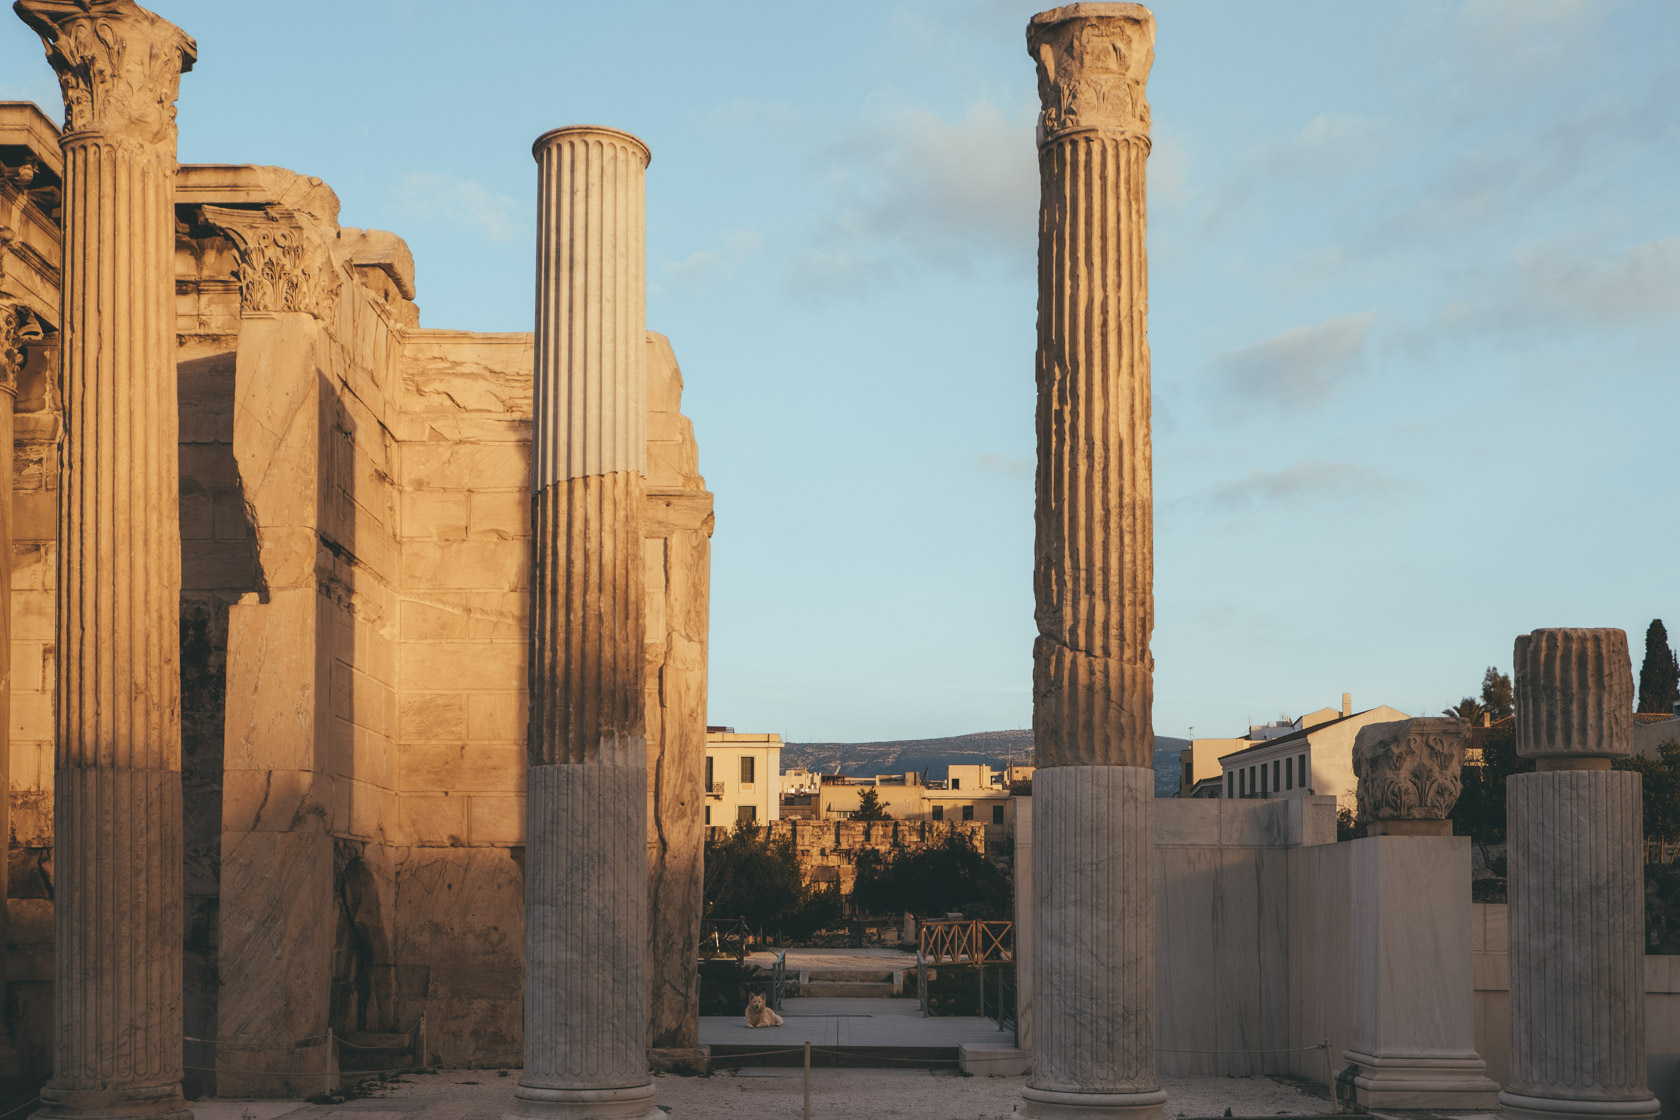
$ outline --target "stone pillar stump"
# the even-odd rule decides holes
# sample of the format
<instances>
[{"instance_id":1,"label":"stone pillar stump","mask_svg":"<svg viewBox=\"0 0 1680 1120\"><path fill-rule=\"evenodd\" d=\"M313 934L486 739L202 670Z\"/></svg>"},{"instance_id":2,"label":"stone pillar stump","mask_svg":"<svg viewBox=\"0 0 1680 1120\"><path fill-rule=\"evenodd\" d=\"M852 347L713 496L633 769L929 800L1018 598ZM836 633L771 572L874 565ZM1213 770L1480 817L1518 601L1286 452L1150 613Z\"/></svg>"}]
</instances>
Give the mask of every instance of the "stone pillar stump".
<instances>
[{"instance_id":1,"label":"stone pillar stump","mask_svg":"<svg viewBox=\"0 0 1680 1120\"><path fill-rule=\"evenodd\" d=\"M1551 1118L1654 1117L1660 1110L1646 1080L1642 795L1640 774L1611 769L1611 760L1631 754L1633 684L1626 634L1617 629L1545 629L1517 638L1514 657L1518 753L1537 762L1537 771L1506 779L1510 908L1510 1073L1500 1100L1508 1115Z\"/></svg>"}]
</instances>

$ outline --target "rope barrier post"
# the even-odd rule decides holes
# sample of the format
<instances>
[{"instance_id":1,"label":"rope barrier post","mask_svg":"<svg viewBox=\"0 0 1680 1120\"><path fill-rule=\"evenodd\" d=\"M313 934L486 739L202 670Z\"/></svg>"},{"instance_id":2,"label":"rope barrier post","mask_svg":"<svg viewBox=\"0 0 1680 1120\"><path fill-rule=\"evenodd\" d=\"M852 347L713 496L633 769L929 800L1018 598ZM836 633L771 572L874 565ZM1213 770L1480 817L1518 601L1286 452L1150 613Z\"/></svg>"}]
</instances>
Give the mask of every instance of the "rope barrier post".
<instances>
[{"instance_id":1,"label":"rope barrier post","mask_svg":"<svg viewBox=\"0 0 1680 1120\"><path fill-rule=\"evenodd\" d=\"M324 1081L324 1093L330 1095L334 1089L333 1080L334 1029L329 1026L326 1035Z\"/></svg>"},{"instance_id":2,"label":"rope barrier post","mask_svg":"<svg viewBox=\"0 0 1680 1120\"><path fill-rule=\"evenodd\" d=\"M808 1040L804 1045L804 1081L803 1120L810 1120L811 1110L811 1044Z\"/></svg>"},{"instance_id":3,"label":"rope barrier post","mask_svg":"<svg viewBox=\"0 0 1680 1120\"><path fill-rule=\"evenodd\" d=\"M1327 1038L1322 1044L1326 1057L1327 1072L1329 1077L1328 1084L1333 1113L1340 1111L1338 1097L1337 1086L1334 1065L1334 1061L1331 1050L1330 1042Z\"/></svg>"},{"instance_id":4,"label":"rope barrier post","mask_svg":"<svg viewBox=\"0 0 1680 1120\"><path fill-rule=\"evenodd\" d=\"M428 1043L427 1016L424 1009L420 1016L418 1032L419 1036L419 1044L418 1065L421 1070L426 1069L429 1063L428 1050Z\"/></svg>"}]
</instances>

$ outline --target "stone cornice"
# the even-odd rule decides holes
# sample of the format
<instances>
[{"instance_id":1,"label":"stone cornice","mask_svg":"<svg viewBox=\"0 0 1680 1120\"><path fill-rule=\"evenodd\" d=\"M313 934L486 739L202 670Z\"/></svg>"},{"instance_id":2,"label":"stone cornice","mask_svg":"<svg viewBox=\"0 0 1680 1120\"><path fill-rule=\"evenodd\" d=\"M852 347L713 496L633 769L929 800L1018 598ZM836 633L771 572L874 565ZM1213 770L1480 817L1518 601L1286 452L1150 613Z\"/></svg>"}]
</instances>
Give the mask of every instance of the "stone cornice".
<instances>
[{"instance_id":1,"label":"stone cornice","mask_svg":"<svg viewBox=\"0 0 1680 1120\"><path fill-rule=\"evenodd\" d=\"M1065 139L1091 135L1108 135L1149 144L1150 112L1144 88L1153 62L1155 27L1152 15L1141 5L1129 3L1077 3L1034 15L1027 29L1028 49L1037 66L1041 109L1037 133L1040 147Z\"/></svg>"},{"instance_id":2,"label":"stone cornice","mask_svg":"<svg viewBox=\"0 0 1680 1120\"><path fill-rule=\"evenodd\" d=\"M336 262L308 217L284 208L249 210L206 205L200 209L206 223L222 231L233 243L239 259L238 275L243 312L304 312L329 323L334 317L342 285Z\"/></svg>"},{"instance_id":3,"label":"stone cornice","mask_svg":"<svg viewBox=\"0 0 1680 1120\"><path fill-rule=\"evenodd\" d=\"M191 69L196 56L196 43L179 28L130 0L17 0L13 9L43 40L49 61L59 78L65 109L66 140L73 139L75 133L92 132L173 148L176 136L176 102L181 74Z\"/></svg>"}]
</instances>

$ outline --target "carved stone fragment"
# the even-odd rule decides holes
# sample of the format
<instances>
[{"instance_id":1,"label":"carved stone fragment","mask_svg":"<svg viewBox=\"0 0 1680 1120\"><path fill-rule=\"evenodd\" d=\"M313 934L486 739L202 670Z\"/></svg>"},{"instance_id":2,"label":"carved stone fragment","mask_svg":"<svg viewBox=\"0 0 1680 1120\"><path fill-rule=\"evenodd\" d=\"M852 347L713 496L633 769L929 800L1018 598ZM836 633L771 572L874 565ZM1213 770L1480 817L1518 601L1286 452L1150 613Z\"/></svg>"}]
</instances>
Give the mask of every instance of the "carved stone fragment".
<instances>
[{"instance_id":1,"label":"carved stone fragment","mask_svg":"<svg viewBox=\"0 0 1680 1120\"><path fill-rule=\"evenodd\" d=\"M1631 753L1634 689L1626 633L1620 629L1553 628L1537 630L1515 639L1516 748L1520 756L1549 762L1626 757Z\"/></svg>"},{"instance_id":2,"label":"carved stone fragment","mask_svg":"<svg viewBox=\"0 0 1680 1120\"><path fill-rule=\"evenodd\" d=\"M1463 719L1436 717L1403 720L1370 725L1359 730L1353 750L1353 767L1357 782L1357 804L1360 821L1445 821L1462 792L1461 769L1470 729Z\"/></svg>"},{"instance_id":3,"label":"carved stone fragment","mask_svg":"<svg viewBox=\"0 0 1680 1120\"><path fill-rule=\"evenodd\" d=\"M247 312L306 312L326 322L333 318L342 283L332 256L307 217L287 209L244 210L212 206L201 208L205 221L223 231L234 244L240 261L238 273L242 309Z\"/></svg>"}]
</instances>

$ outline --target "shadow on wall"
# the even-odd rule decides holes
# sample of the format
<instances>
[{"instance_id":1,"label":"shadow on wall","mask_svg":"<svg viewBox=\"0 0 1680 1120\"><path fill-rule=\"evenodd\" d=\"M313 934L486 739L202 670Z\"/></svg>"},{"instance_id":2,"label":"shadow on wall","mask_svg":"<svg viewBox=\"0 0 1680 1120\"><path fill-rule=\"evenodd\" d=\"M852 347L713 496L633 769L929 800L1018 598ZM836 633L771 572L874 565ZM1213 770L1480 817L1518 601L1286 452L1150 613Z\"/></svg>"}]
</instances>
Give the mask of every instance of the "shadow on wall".
<instances>
[{"instance_id":1,"label":"shadow on wall","mask_svg":"<svg viewBox=\"0 0 1680 1120\"><path fill-rule=\"evenodd\" d=\"M231 352L181 362L178 367L180 522L182 557L180 620L184 884L183 1030L190 1038L218 1038L218 951L226 685L229 607L248 592L266 593L255 534L233 450L235 355ZM210 1089L208 1068L186 1069L183 1090L192 1099ZM186 1043L185 1064L189 1067L213 1067L215 1053L207 1044Z\"/></svg>"}]
</instances>

